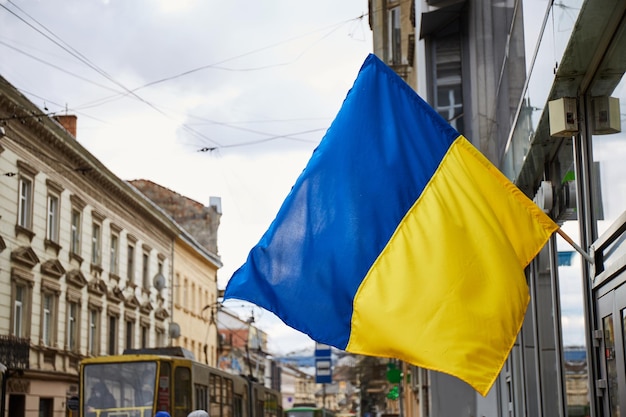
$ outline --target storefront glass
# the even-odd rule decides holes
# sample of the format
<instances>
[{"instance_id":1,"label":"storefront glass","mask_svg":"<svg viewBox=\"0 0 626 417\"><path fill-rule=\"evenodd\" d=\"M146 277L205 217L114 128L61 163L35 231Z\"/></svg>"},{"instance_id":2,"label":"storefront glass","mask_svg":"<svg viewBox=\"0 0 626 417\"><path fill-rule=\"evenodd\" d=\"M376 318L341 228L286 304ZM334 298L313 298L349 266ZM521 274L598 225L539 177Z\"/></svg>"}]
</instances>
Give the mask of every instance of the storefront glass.
<instances>
[{"instance_id":1,"label":"storefront glass","mask_svg":"<svg viewBox=\"0 0 626 417\"><path fill-rule=\"evenodd\" d=\"M582 0L570 0L553 3L548 11L548 15L544 17L547 2L543 0L524 1L524 29L528 74L528 83L524 95L524 100L518 116L514 130L507 147L502 169L503 173L510 179L514 180L520 171L535 135L537 128L542 117L548 111L543 107L548 101L548 96L555 79L555 71L562 58L581 9Z\"/></svg>"},{"instance_id":2,"label":"storefront glass","mask_svg":"<svg viewBox=\"0 0 626 417\"><path fill-rule=\"evenodd\" d=\"M592 173L594 186L592 190L593 206L599 235L606 231L626 209L626 132L616 130L619 126L624 127L626 111L626 78L622 76L621 80L612 93L590 99L593 116L592 129L597 133L592 136L594 168ZM618 239L605 253L605 267L609 267L614 260L626 254L626 242L622 239ZM608 106L606 113L604 106Z\"/></svg>"}]
</instances>

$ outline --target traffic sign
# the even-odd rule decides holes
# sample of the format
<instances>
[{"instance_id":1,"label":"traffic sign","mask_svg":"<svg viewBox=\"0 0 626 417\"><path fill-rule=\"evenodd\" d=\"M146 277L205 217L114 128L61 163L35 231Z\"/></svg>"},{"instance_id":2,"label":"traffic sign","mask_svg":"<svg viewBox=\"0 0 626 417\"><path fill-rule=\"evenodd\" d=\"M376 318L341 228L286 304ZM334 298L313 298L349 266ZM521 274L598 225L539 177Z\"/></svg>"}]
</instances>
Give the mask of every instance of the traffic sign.
<instances>
[{"instance_id":1,"label":"traffic sign","mask_svg":"<svg viewBox=\"0 0 626 417\"><path fill-rule=\"evenodd\" d=\"M316 383L332 383L332 367L331 369L332 362L330 358L316 358Z\"/></svg>"}]
</instances>

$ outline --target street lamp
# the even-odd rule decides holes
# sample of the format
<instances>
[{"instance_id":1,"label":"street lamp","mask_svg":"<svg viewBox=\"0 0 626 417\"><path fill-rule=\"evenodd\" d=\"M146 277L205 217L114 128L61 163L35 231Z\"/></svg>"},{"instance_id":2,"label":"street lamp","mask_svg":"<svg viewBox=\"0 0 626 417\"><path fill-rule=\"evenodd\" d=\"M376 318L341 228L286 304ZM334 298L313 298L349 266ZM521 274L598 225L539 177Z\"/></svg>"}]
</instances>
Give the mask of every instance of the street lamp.
<instances>
[{"instance_id":1,"label":"street lamp","mask_svg":"<svg viewBox=\"0 0 626 417\"><path fill-rule=\"evenodd\" d=\"M203 307L200 313L200 316L203 317L203 313L210 308L209 326L215 326L216 336L216 349L219 349L220 345L220 339L219 332L217 324L216 316L217 312L222 306L222 302L214 302ZM208 354L208 345L209 344L205 343L203 348L205 357L205 363L209 365Z\"/></svg>"}]
</instances>

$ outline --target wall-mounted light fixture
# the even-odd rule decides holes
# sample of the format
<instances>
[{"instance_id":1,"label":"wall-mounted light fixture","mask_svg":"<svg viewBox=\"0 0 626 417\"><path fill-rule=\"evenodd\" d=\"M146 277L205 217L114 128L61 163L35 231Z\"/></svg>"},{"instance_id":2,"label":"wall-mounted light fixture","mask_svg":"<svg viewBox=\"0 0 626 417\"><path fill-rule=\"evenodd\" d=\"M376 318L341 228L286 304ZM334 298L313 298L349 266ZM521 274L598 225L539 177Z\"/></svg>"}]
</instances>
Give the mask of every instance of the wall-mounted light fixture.
<instances>
[{"instance_id":1,"label":"wall-mounted light fixture","mask_svg":"<svg viewBox=\"0 0 626 417\"><path fill-rule=\"evenodd\" d=\"M181 335L181 330L179 324L175 323L176 322L171 322L169 325L169 334L170 338L174 339L178 339Z\"/></svg>"},{"instance_id":2,"label":"wall-mounted light fixture","mask_svg":"<svg viewBox=\"0 0 626 417\"><path fill-rule=\"evenodd\" d=\"M158 272L154 277L153 280L153 284L154 288L158 291L160 291L165 288L166 284L166 280L162 273Z\"/></svg>"}]
</instances>

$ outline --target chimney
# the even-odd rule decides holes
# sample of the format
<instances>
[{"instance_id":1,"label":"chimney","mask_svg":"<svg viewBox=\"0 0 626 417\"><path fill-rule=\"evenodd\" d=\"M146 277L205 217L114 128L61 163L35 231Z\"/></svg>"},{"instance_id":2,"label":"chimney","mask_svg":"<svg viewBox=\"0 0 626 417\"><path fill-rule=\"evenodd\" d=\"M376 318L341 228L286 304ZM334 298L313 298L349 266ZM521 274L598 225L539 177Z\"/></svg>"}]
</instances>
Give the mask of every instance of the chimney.
<instances>
[{"instance_id":1,"label":"chimney","mask_svg":"<svg viewBox=\"0 0 626 417\"><path fill-rule=\"evenodd\" d=\"M53 118L58 121L65 129L69 133L76 138L77 128L77 115L58 115Z\"/></svg>"}]
</instances>

